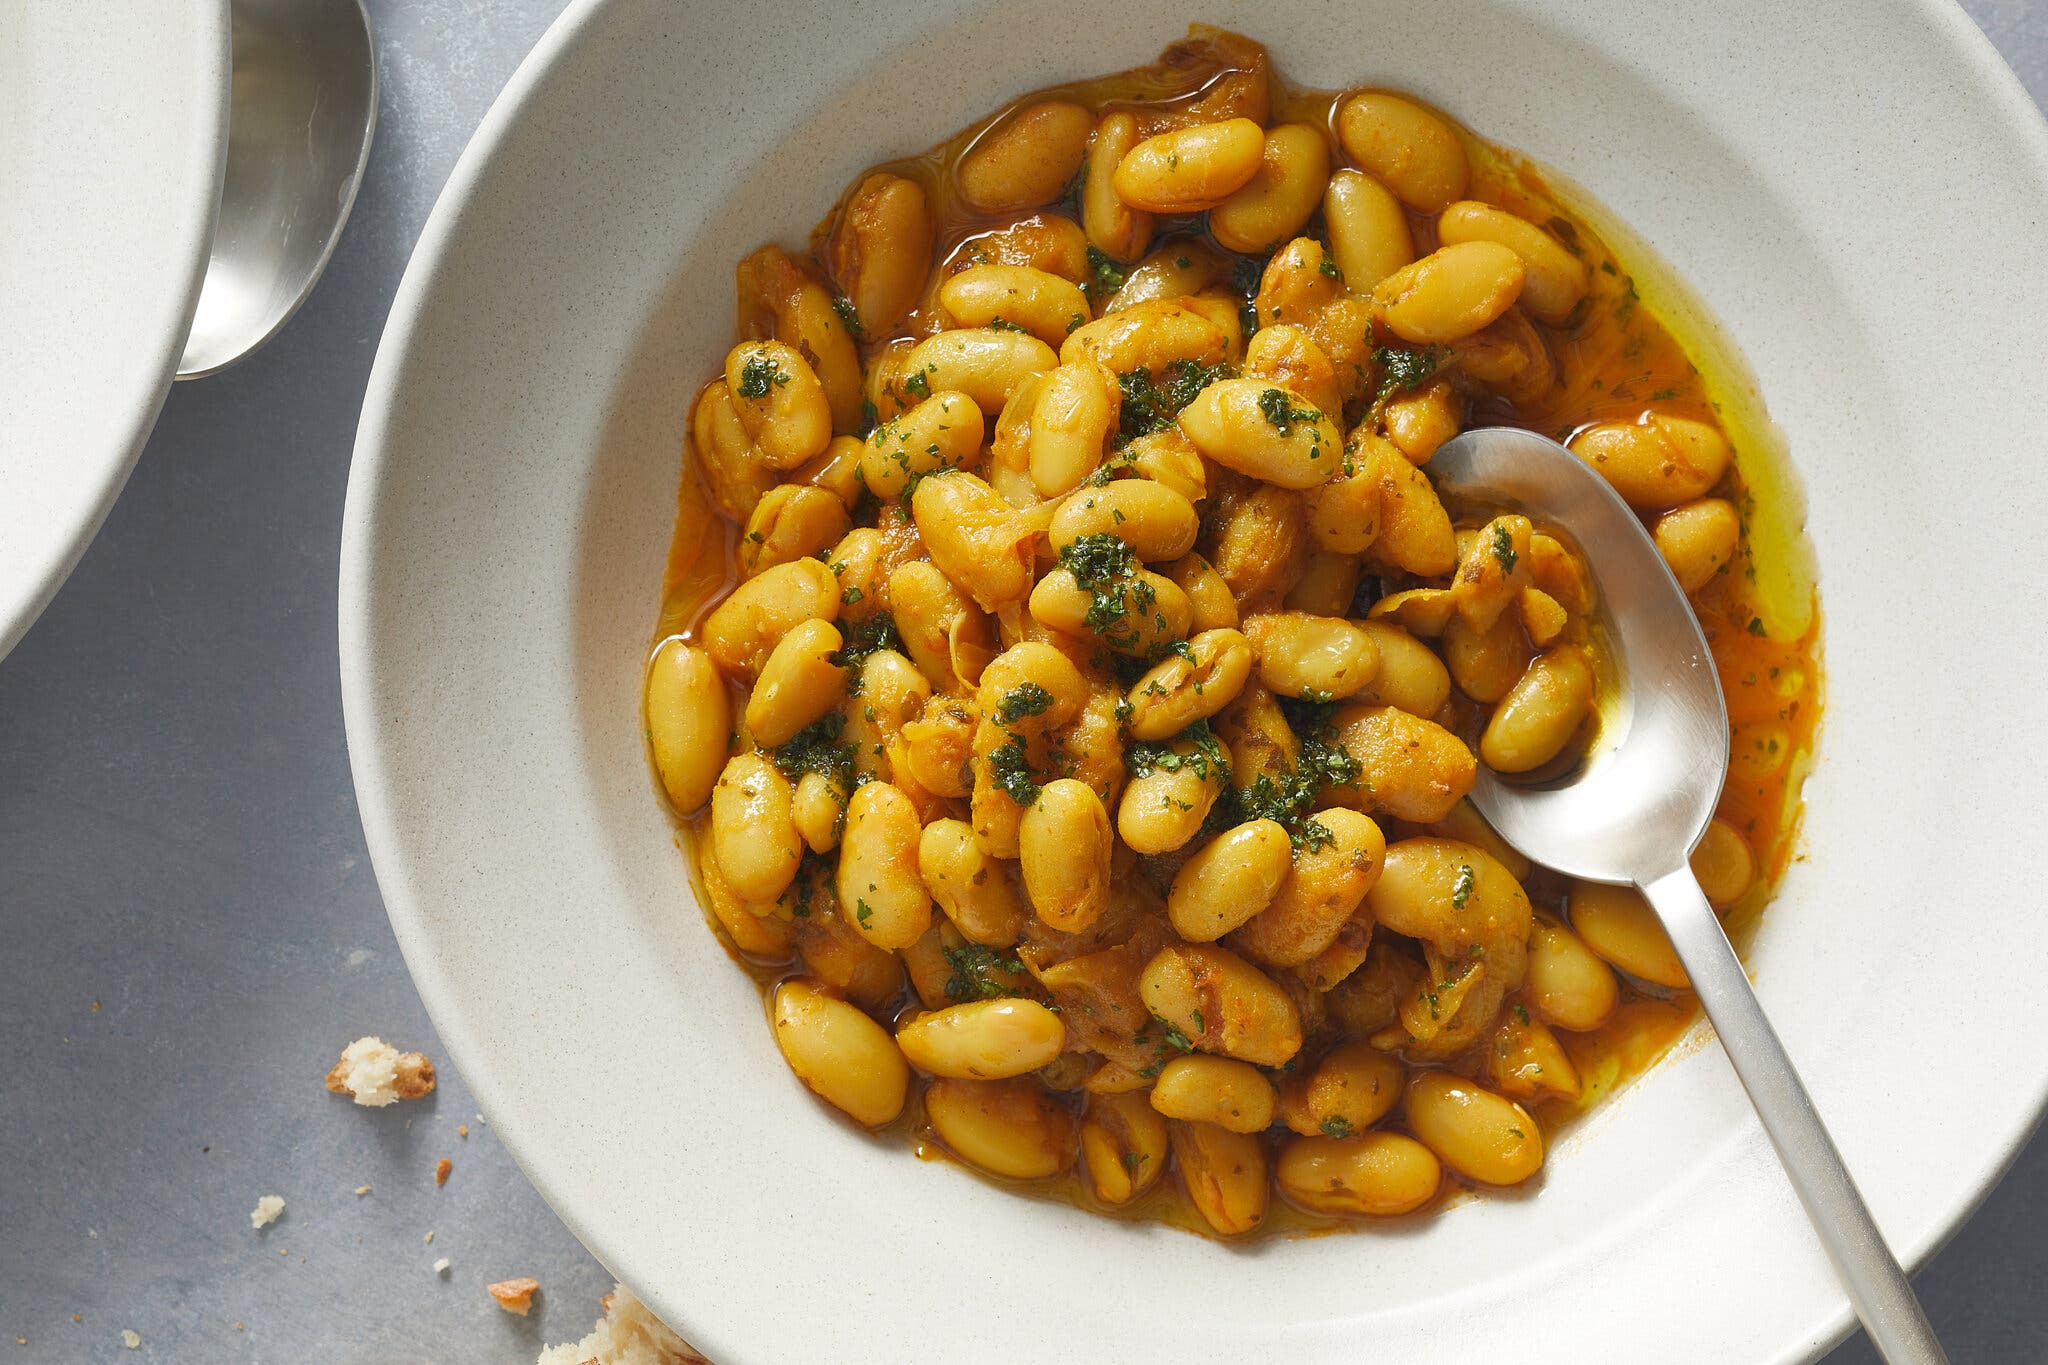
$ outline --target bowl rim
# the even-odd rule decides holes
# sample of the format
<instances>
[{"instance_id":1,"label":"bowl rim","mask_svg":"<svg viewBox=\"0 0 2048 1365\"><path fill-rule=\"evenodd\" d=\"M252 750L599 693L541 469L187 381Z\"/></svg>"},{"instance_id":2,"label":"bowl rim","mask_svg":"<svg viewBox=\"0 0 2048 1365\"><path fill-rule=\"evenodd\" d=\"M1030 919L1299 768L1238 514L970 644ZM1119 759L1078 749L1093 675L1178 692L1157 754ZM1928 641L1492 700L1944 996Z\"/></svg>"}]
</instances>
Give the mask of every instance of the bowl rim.
<instances>
[{"instance_id":1,"label":"bowl rim","mask_svg":"<svg viewBox=\"0 0 2048 1365\"><path fill-rule=\"evenodd\" d=\"M505 1122L495 1108L501 1062L472 1035L444 964L426 952L425 909L417 898L400 853L404 841L385 761L386 735L368 666L375 629L371 587L378 546L380 491L399 390L412 358L415 328L444 263L458 245L468 203L545 80L616 0L571 0L515 70L467 143L425 223L392 301L367 385L348 484L340 553L338 627L344 720L358 807L377 881L399 945L430 1017L523 1173L580 1240L592 1225L570 1193L529 1162L517 1120ZM2029 148L2043 183L2048 185L2048 116L1958 0L1891 0L1931 22L1994 105L2001 124ZM1973 1173L1968 1194L1911 1237L1894 1239L1894 1249L1910 1273L1920 1270L1982 1205L2048 1115L2048 1082L2031 1095L2032 1118L2000 1140L1990 1160ZM1846 1295L1836 1288L1817 1341L1787 1341L1774 1362L1815 1361L1845 1339L1857 1325ZM631 1281L631 1270L600 1256L622 1278Z\"/></svg>"},{"instance_id":2,"label":"bowl rim","mask_svg":"<svg viewBox=\"0 0 2048 1365\"><path fill-rule=\"evenodd\" d=\"M213 101L193 100L194 140L212 144L211 168L192 178L186 197L161 219L161 227L188 245L181 278L167 296L172 305L164 319L167 324L135 369L135 383L116 398L123 416L117 427L120 434L102 450L84 452L92 461L74 480L69 503L75 516L63 533L45 546L47 553L18 578L0 584L0 661L19 643L66 582L107 517L148 440L172 386L208 269L225 173L231 99L231 27L228 0L190 0L185 7L197 47L210 55L204 68L193 74L193 90L202 91L210 83L216 93Z\"/></svg>"}]
</instances>

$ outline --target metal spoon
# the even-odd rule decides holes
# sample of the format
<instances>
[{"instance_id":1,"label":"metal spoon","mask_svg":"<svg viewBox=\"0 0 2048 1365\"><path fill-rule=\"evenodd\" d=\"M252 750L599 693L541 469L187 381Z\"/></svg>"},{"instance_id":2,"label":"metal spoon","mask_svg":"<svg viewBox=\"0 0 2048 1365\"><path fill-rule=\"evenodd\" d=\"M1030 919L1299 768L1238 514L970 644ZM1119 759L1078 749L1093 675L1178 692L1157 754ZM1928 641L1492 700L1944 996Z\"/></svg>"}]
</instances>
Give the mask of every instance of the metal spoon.
<instances>
[{"instance_id":1,"label":"metal spoon","mask_svg":"<svg viewBox=\"0 0 2048 1365\"><path fill-rule=\"evenodd\" d=\"M232 365L267 342L294 314L323 272L352 207L373 139L378 102L376 58L367 17L358 0L232 0L232 92L223 193L208 270L178 369L178 379L200 378Z\"/></svg>"},{"instance_id":2,"label":"metal spoon","mask_svg":"<svg viewBox=\"0 0 2048 1365\"><path fill-rule=\"evenodd\" d=\"M1462 434L1438 449L1427 470L1441 492L1507 503L1575 539L1601 589L1623 679L1624 707L1604 727L1600 749L1574 772L1539 786L1511 786L1481 767L1471 798L1498 832L1527 857L1582 880L1638 886L1659 917L1877 1351L1895 1365L1947 1361L1902 1269L1890 1252L1761 1005L1687 861L1712 817L1730 762L1728 720L1714 661L1683 592L1637 517L1599 474L1561 445L1527 430L1489 427Z\"/></svg>"}]
</instances>

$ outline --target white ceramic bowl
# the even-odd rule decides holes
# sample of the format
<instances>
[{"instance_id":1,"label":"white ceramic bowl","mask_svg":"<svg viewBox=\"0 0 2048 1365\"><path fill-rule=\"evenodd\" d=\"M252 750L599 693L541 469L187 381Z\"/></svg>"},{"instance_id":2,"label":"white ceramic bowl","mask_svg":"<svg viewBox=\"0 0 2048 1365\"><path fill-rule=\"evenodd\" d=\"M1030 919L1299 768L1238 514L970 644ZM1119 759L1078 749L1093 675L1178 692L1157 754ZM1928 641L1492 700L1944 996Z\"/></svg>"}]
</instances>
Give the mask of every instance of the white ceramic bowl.
<instances>
[{"instance_id":1,"label":"white ceramic bowl","mask_svg":"<svg viewBox=\"0 0 2048 1365\"><path fill-rule=\"evenodd\" d=\"M228 5L222 0L12 0L0 5L0 248L0 658L27 630L82 554L128 475L169 389L208 261L226 148L229 54Z\"/></svg>"},{"instance_id":2,"label":"white ceramic bowl","mask_svg":"<svg viewBox=\"0 0 2048 1365\"><path fill-rule=\"evenodd\" d=\"M1206 3L862 3L724 8L678 0L580 0L522 67L459 166L406 274L371 381L349 494L340 593L344 691L362 816L398 937L447 1046L528 1174L590 1247L721 1365L815 1359L1183 1362L1192 1359L1754 1362L1807 1359L1847 1329L1845 1303L1722 1058L1708 1047L1665 1063L1556 1152L1538 1191L1469 1202L1419 1226L1242 1249L1023 1199L835 1123L781 1065L753 989L701 924L643 761L637 698L670 527L685 402L728 343L733 261L764 239L798 240L851 175L875 159L919 149L1018 91L1149 59L1194 16L1251 32L1297 80L1408 86L1588 187L1677 266L1747 351L1806 478L1828 622L1829 706L1805 839L1752 960L1759 988L1893 1243L1916 1263L1955 1228L2033 1127L2048 1081L2034 995L2048 965L2048 922L2035 878L2047 730L2025 687L2048 670L2032 589L2042 562L2048 335L2048 129L1961 11L1919 0L1798 8L1767 0Z\"/></svg>"}]
</instances>

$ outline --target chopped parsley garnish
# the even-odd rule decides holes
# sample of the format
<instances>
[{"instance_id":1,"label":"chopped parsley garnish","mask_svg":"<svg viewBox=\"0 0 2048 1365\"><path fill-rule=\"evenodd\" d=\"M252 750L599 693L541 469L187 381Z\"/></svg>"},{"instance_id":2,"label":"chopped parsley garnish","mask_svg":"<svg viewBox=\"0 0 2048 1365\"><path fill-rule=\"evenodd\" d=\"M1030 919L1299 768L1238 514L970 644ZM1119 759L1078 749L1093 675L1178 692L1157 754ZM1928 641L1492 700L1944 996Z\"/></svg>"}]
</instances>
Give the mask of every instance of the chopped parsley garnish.
<instances>
[{"instance_id":1,"label":"chopped parsley garnish","mask_svg":"<svg viewBox=\"0 0 2048 1365\"><path fill-rule=\"evenodd\" d=\"M1326 256L1319 264L1318 268L1320 273L1329 278L1342 282L1344 278L1342 270L1337 266L1335 262Z\"/></svg>"},{"instance_id":2,"label":"chopped parsley garnish","mask_svg":"<svg viewBox=\"0 0 2048 1365\"><path fill-rule=\"evenodd\" d=\"M993 330L1026 333L1029 329L999 316L991 319L987 325L988 329Z\"/></svg>"},{"instance_id":3,"label":"chopped parsley garnish","mask_svg":"<svg viewBox=\"0 0 2048 1365\"><path fill-rule=\"evenodd\" d=\"M857 898L856 905L856 919L862 927L867 927L872 914L872 908L865 902L864 898Z\"/></svg>"},{"instance_id":4,"label":"chopped parsley garnish","mask_svg":"<svg viewBox=\"0 0 2048 1365\"><path fill-rule=\"evenodd\" d=\"M860 339L864 334L855 306L849 298L843 294L833 297L832 306L849 333L856 339Z\"/></svg>"},{"instance_id":5,"label":"chopped parsley garnish","mask_svg":"<svg viewBox=\"0 0 2048 1365\"><path fill-rule=\"evenodd\" d=\"M781 372L776 362L765 354L757 353L749 356L742 366L737 393L740 398L755 399L764 397L768 394L771 386L787 385L789 376Z\"/></svg>"},{"instance_id":6,"label":"chopped parsley garnish","mask_svg":"<svg viewBox=\"0 0 2048 1365\"><path fill-rule=\"evenodd\" d=\"M845 719L836 711L827 714L800 731L772 752L772 760L785 777L793 780L809 772L817 772L844 785L851 780L854 756L852 744L840 741Z\"/></svg>"},{"instance_id":7,"label":"chopped parsley garnish","mask_svg":"<svg viewBox=\"0 0 2048 1365\"><path fill-rule=\"evenodd\" d=\"M1433 374L1441 362L1442 355L1434 346L1419 350L1396 347L1379 347L1374 350L1374 359L1381 371L1381 381L1374 399L1374 406L1383 404L1396 394L1418 387Z\"/></svg>"},{"instance_id":8,"label":"chopped parsley garnish","mask_svg":"<svg viewBox=\"0 0 2048 1365\"><path fill-rule=\"evenodd\" d=\"M1531 1018L1526 1008L1519 1003L1512 1007L1512 1011L1518 1023L1527 1026L1531 1024Z\"/></svg>"},{"instance_id":9,"label":"chopped parsley garnish","mask_svg":"<svg viewBox=\"0 0 2048 1365\"><path fill-rule=\"evenodd\" d=\"M1057 563L1072 574L1078 586L1091 594L1091 603L1084 617L1084 625L1115 644L1131 636L1131 614L1150 612L1156 598L1155 588L1135 575L1136 558L1129 544L1111 532L1102 532L1081 536L1060 549Z\"/></svg>"},{"instance_id":10,"label":"chopped parsley garnish","mask_svg":"<svg viewBox=\"0 0 2048 1365\"><path fill-rule=\"evenodd\" d=\"M1766 631L1759 617L1752 616L1746 628L1749 634L1760 637L1765 636Z\"/></svg>"},{"instance_id":11,"label":"chopped parsley garnish","mask_svg":"<svg viewBox=\"0 0 2048 1365\"><path fill-rule=\"evenodd\" d=\"M1335 1139L1347 1139L1353 1137L1356 1131L1353 1125L1346 1119L1341 1116L1332 1116L1322 1121L1319 1127L1325 1136Z\"/></svg>"},{"instance_id":12,"label":"chopped parsley garnish","mask_svg":"<svg viewBox=\"0 0 2048 1365\"><path fill-rule=\"evenodd\" d=\"M1089 271L1089 278L1084 288L1090 297L1098 301L1121 288L1127 276L1114 260L1095 246L1089 245L1086 255Z\"/></svg>"},{"instance_id":13,"label":"chopped parsley garnish","mask_svg":"<svg viewBox=\"0 0 2048 1365\"><path fill-rule=\"evenodd\" d=\"M903 382L904 389L913 396L921 400L928 399L932 396L928 374L925 370L919 370L906 378Z\"/></svg>"},{"instance_id":14,"label":"chopped parsley garnish","mask_svg":"<svg viewBox=\"0 0 2048 1365\"><path fill-rule=\"evenodd\" d=\"M1313 423L1322 416L1321 411L1311 408L1293 408L1289 394L1279 388L1269 388L1260 393L1258 406L1263 417L1284 436L1290 434L1295 423Z\"/></svg>"},{"instance_id":15,"label":"chopped parsley garnish","mask_svg":"<svg viewBox=\"0 0 2048 1365\"><path fill-rule=\"evenodd\" d=\"M1215 778L1228 782L1231 770L1228 754L1205 720L1201 720L1182 731L1173 742L1135 742L1126 747L1124 757L1126 769L1133 777L1143 777L1157 771L1172 772L1188 769L1205 781ZM1190 741L1193 747L1191 752L1182 753L1169 746L1180 740Z\"/></svg>"},{"instance_id":16,"label":"chopped parsley garnish","mask_svg":"<svg viewBox=\"0 0 2048 1365\"><path fill-rule=\"evenodd\" d=\"M1358 762L1337 742L1329 719L1334 707L1282 698L1282 706L1299 740L1300 750L1296 765L1277 774L1261 774L1252 784L1235 794L1237 820L1272 819L1286 827L1292 844L1302 851L1314 851L1334 844L1335 836L1325 825L1311 818L1310 808L1325 785L1340 787L1354 784L1358 775Z\"/></svg>"},{"instance_id":17,"label":"chopped parsley garnish","mask_svg":"<svg viewBox=\"0 0 2048 1365\"><path fill-rule=\"evenodd\" d=\"M1002 697L997 706L998 720L1004 725L1011 725L1022 717L1040 715L1051 705L1054 699L1049 690L1034 682L1025 682Z\"/></svg>"},{"instance_id":18,"label":"chopped parsley garnish","mask_svg":"<svg viewBox=\"0 0 2048 1365\"><path fill-rule=\"evenodd\" d=\"M1005 997L1014 993L1010 985L996 978L997 972L1018 977L1025 969L1015 956L1002 956L985 946L969 942L957 947L942 948L942 955L952 971L943 988L947 997L956 1002Z\"/></svg>"},{"instance_id":19,"label":"chopped parsley garnish","mask_svg":"<svg viewBox=\"0 0 2048 1365\"><path fill-rule=\"evenodd\" d=\"M863 590L859 587L850 585L842 590L840 601L842 605L851 605L859 602L864 598Z\"/></svg>"},{"instance_id":20,"label":"chopped parsley garnish","mask_svg":"<svg viewBox=\"0 0 2048 1365\"><path fill-rule=\"evenodd\" d=\"M1512 545L1512 539L1506 527L1496 521L1493 526L1491 551L1503 574L1511 574L1518 560L1518 556Z\"/></svg>"},{"instance_id":21,"label":"chopped parsley garnish","mask_svg":"<svg viewBox=\"0 0 2048 1365\"><path fill-rule=\"evenodd\" d=\"M1461 909L1465 908L1475 887L1475 872L1469 864L1460 864L1459 874L1453 890L1452 901L1454 908Z\"/></svg>"},{"instance_id":22,"label":"chopped parsley garnish","mask_svg":"<svg viewBox=\"0 0 2048 1365\"><path fill-rule=\"evenodd\" d=\"M1127 440L1165 430L1174 425L1179 413L1209 384L1233 376L1235 372L1225 363L1207 367L1190 358L1181 358L1166 366L1158 382L1143 368L1118 375L1122 398L1119 421L1121 436Z\"/></svg>"},{"instance_id":23,"label":"chopped parsley garnish","mask_svg":"<svg viewBox=\"0 0 2048 1365\"><path fill-rule=\"evenodd\" d=\"M1182 1030L1172 1023L1155 1014L1154 1018L1164 1031L1164 1040L1167 1046L1184 1053L1194 1051L1194 1044ZM1198 1034L1201 1030L1198 1022L1197 1027Z\"/></svg>"},{"instance_id":24,"label":"chopped parsley garnish","mask_svg":"<svg viewBox=\"0 0 2048 1365\"><path fill-rule=\"evenodd\" d=\"M1011 734L1004 744L990 754L988 761L991 781L1019 806L1028 807L1035 801L1040 788L1032 775L1026 743L1023 735Z\"/></svg>"},{"instance_id":25,"label":"chopped parsley garnish","mask_svg":"<svg viewBox=\"0 0 2048 1365\"><path fill-rule=\"evenodd\" d=\"M854 672L855 680L850 689L854 694L858 693L858 675L867 658L878 651L897 649L900 640L892 615L886 611L879 611L863 621L852 624L846 634L842 648L829 656L829 662Z\"/></svg>"}]
</instances>

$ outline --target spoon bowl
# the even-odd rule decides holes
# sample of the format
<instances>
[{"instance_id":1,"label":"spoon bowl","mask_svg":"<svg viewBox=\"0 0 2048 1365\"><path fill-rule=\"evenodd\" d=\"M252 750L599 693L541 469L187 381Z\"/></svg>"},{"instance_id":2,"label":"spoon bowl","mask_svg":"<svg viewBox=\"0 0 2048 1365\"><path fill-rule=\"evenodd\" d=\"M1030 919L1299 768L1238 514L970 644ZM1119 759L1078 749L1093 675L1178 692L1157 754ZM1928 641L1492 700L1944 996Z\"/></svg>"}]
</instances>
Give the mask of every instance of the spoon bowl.
<instances>
[{"instance_id":1,"label":"spoon bowl","mask_svg":"<svg viewBox=\"0 0 2048 1365\"><path fill-rule=\"evenodd\" d=\"M1947 1359L1771 1024L1687 860L1713 815L1729 762L1729 724L1714 662L1687 599L1643 525L1597 471L1552 439L1516 428L1481 428L1450 439L1428 462L1439 492L1511 506L1576 543L1595 580L1621 678L1623 703L1604 720L1602 742L1585 762L1550 782L1520 786L1500 780L1481 766L1471 796L1498 834L1534 861L1583 879L1637 886L1663 926L1875 1348L1892 1365L1939 1365Z\"/></svg>"},{"instance_id":2,"label":"spoon bowl","mask_svg":"<svg viewBox=\"0 0 2048 1365\"><path fill-rule=\"evenodd\" d=\"M232 82L225 175L217 225L200 298L177 370L178 379L200 378L226 369L264 344L294 315L323 272L356 199L374 134L379 97L375 49L361 0L232 0Z\"/></svg>"},{"instance_id":3,"label":"spoon bowl","mask_svg":"<svg viewBox=\"0 0 2048 1365\"><path fill-rule=\"evenodd\" d=\"M1586 762L1552 782L1528 785L1506 783L1481 765L1472 798L1506 839L1525 852L1541 846L1540 862L1576 878L1609 883L1644 884L1682 867L1713 816L1729 763L1729 725L1718 673L1701 628L1665 561L1633 512L1602 476L1559 444L1526 429L1495 427L1469 431L1445 443L1428 463L1429 476L1443 494L1507 502L1544 528L1560 528L1573 540L1597 584L1621 687L1621 702L1604 716L1599 741Z\"/></svg>"}]
</instances>

